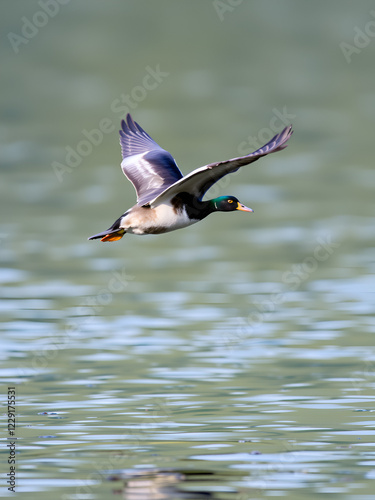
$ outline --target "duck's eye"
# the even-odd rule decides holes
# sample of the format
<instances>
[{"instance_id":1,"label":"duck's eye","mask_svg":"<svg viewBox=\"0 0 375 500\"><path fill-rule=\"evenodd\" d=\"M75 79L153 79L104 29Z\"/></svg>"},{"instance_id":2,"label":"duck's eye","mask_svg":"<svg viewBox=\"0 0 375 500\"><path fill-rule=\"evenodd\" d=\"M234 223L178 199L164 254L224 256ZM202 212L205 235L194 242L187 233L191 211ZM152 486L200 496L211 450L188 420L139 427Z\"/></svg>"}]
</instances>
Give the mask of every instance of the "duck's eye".
<instances>
[{"instance_id":1,"label":"duck's eye","mask_svg":"<svg viewBox=\"0 0 375 500\"><path fill-rule=\"evenodd\" d=\"M229 199L228 202L229 203L233 203L233 200Z\"/></svg>"}]
</instances>

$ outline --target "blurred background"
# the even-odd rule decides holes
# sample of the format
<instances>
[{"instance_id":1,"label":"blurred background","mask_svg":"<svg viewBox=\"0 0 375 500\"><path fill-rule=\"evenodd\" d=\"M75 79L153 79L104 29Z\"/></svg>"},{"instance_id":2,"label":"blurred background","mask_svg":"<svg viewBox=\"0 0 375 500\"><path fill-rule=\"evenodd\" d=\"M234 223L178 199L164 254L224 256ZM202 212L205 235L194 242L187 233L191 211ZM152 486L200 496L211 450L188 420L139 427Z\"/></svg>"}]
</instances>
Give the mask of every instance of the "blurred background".
<instances>
[{"instance_id":1,"label":"blurred background","mask_svg":"<svg viewBox=\"0 0 375 500\"><path fill-rule=\"evenodd\" d=\"M277 496L300 499L325 494L333 498L367 500L373 493L375 440L371 413L374 407L374 201L373 134L375 122L375 7L372 1L338 1L325 2L213 0L202 2L87 0L21 0L3 3L1 19L0 136L0 239L2 314L2 395L13 385L17 392L17 492L28 492L30 498L111 498L116 491L126 498L246 498ZM252 152L291 122L295 130L287 149L241 170L210 190L207 196L234 195L256 213L215 214L193 227L160 236L138 237L128 234L118 243L106 244L86 238L109 227L135 200L134 189L121 172L118 129L127 112L164 148L170 151L184 174L202 165ZM7 439L5 408L1 431Z\"/></svg>"}]
</instances>

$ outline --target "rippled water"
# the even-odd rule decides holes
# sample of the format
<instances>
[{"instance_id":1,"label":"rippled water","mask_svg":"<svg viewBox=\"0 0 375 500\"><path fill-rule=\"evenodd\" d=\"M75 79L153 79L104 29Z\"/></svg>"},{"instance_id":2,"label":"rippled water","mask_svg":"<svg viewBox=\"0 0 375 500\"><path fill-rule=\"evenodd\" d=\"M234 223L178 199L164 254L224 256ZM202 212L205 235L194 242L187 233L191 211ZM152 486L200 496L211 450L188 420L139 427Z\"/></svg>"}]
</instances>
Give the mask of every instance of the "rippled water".
<instances>
[{"instance_id":1,"label":"rippled water","mask_svg":"<svg viewBox=\"0 0 375 500\"><path fill-rule=\"evenodd\" d=\"M166 10L161 18L160 8L150 4L89 1L62 6L59 13L15 55L9 44L1 49L5 60L1 104L1 183L0 276L2 402L6 402L7 387L16 386L17 492L36 498L87 499L121 497L132 499L212 498L241 500L276 496L293 499L314 498L318 495L349 500L373 498L375 471L375 399L374 296L375 284L372 137L374 107L373 40L347 64L339 43L352 40L355 25L364 28L371 18L371 4L362 3L362 11L333 2L312 7L285 0L283 7L240 4L220 20L214 2L201 6L160 2ZM128 235L113 245L87 241L87 237L109 226L134 200L133 190L120 173L117 129L121 116L110 110L113 100L140 83L147 67L159 65L170 75L132 111L145 129L175 156L184 174L205 163L235 156L242 141L270 124L272 109L291 110L295 132L286 151L264 159L230 178L217 192L232 194L256 211L252 214L215 214L191 228L160 236L142 238ZM64 161L66 145L74 146L106 116L113 120L114 130L60 182L50 164ZM39 4L23 1L11 8L1 23L5 32L20 30L22 15L32 18ZM6 406L1 421L3 456L8 458Z\"/></svg>"}]
</instances>

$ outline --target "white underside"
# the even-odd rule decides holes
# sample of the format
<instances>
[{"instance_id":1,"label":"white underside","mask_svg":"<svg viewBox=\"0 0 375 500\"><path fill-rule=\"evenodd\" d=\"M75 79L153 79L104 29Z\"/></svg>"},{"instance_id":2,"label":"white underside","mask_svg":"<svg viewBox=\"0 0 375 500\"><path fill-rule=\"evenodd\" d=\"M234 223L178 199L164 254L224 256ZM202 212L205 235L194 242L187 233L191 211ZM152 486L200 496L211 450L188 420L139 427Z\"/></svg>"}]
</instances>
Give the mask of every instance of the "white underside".
<instances>
[{"instance_id":1,"label":"white underside","mask_svg":"<svg viewBox=\"0 0 375 500\"><path fill-rule=\"evenodd\" d=\"M121 223L121 227L128 233L131 233L139 235L148 234L156 234L163 233L186 227L199 221L196 219L190 219L184 208L181 212L176 213L171 205L167 204L161 204L156 207L151 209L143 209L146 211L140 214L138 211L132 212L125 216Z\"/></svg>"}]
</instances>

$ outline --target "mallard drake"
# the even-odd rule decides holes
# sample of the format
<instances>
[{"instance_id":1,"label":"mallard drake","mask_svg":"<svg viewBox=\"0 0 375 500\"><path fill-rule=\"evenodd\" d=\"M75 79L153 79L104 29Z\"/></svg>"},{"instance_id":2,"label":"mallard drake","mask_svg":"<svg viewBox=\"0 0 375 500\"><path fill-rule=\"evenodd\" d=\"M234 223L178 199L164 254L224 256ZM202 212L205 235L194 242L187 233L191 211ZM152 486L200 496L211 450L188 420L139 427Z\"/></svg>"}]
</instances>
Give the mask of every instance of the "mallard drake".
<instances>
[{"instance_id":1,"label":"mallard drake","mask_svg":"<svg viewBox=\"0 0 375 500\"><path fill-rule=\"evenodd\" d=\"M110 228L103 232L91 236L89 240L101 238L103 242L120 240L126 232L139 235L164 233L189 226L203 219L213 212L221 211L228 212L237 210L247 212L254 212L251 208L245 207L235 196L221 196L207 201L201 200L210 187L224 176L271 153L283 150L293 131L291 125L285 128L261 148L248 155L206 165L195 170L184 177L171 154L162 148L132 119L131 115L127 113L126 120L121 121L120 140L123 160L121 166L126 177L132 182L137 194L137 203L118 218Z\"/></svg>"}]
</instances>

